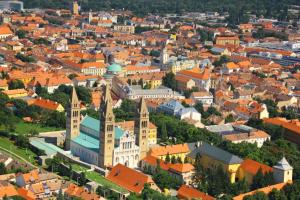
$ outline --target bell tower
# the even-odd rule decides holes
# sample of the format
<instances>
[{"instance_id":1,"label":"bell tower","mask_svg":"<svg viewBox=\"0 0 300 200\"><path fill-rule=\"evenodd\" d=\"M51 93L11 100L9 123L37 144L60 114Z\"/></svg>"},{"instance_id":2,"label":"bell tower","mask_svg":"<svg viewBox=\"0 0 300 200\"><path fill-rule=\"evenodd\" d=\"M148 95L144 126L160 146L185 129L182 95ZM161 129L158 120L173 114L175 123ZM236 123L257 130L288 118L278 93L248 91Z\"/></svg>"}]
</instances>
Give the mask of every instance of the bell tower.
<instances>
[{"instance_id":1,"label":"bell tower","mask_svg":"<svg viewBox=\"0 0 300 200\"><path fill-rule=\"evenodd\" d=\"M106 85L105 90L105 94L103 98L102 99L100 107L100 126L99 141L99 157L98 161L99 163L99 167L104 168L108 167L113 165L113 156L114 146L115 134L114 130L115 122L115 117L113 111L112 104L112 100L110 92L110 88L109 85Z\"/></svg>"},{"instance_id":2,"label":"bell tower","mask_svg":"<svg viewBox=\"0 0 300 200\"><path fill-rule=\"evenodd\" d=\"M71 146L71 140L79 135L80 131L80 102L78 99L75 87L73 87L70 105L67 111L66 130L66 150L70 150Z\"/></svg>"},{"instance_id":3,"label":"bell tower","mask_svg":"<svg viewBox=\"0 0 300 200\"><path fill-rule=\"evenodd\" d=\"M137 145L139 146L140 150L140 160L147 156L146 155L148 151L148 136L149 118L149 114L148 109L145 102L144 98L142 97L140 101L139 108L138 113L139 111L139 119L138 117L135 123L135 129L137 141Z\"/></svg>"}]
</instances>

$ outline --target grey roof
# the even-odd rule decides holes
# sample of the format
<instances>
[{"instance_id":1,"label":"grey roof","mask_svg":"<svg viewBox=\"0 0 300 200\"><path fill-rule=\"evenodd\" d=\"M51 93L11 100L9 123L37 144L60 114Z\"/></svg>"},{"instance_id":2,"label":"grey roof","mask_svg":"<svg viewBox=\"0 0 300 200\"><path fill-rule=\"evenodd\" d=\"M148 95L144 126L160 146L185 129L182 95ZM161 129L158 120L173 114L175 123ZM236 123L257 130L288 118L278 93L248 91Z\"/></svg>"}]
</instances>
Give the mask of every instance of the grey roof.
<instances>
[{"instance_id":1,"label":"grey roof","mask_svg":"<svg viewBox=\"0 0 300 200\"><path fill-rule=\"evenodd\" d=\"M293 168L288 162L284 156L274 167L274 168L284 170L292 170Z\"/></svg>"},{"instance_id":2,"label":"grey roof","mask_svg":"<svg viewBox=\"0 0 300 200\"><path fill-rule=\"evenodd\" d=\"M188 145L192 152L187 155L192 158L196 158L196 156L199 152L200 154L201 155L205 155L220 161L226 164L239 164L243 162L243 160L237 156L234 155L217 147L218 146L211 145L207 143L203 142L198 143L200 144L198 148L197 143L189 143Z\"/></svg>"}]
</instances>

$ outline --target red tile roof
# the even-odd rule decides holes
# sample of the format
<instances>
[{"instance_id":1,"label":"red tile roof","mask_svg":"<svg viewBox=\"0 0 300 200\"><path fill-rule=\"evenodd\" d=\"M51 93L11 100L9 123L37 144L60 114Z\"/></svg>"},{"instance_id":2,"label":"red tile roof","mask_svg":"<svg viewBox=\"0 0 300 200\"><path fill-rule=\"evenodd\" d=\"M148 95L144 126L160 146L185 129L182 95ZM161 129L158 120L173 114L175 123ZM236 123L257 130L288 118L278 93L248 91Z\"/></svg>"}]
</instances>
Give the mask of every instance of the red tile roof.
<instances>
[{"instance_id":1,"label":"red tile roof","mask_svg":"<svg viewBox=\"0 0 300 200\"><path fill-rule=\"evenodd\" d=\"M264 174L270 172L274 171L273 170L272 167L268 166L263 164L250 159L247 159L242 162L240 167L245 171L254 175L258 172L259 169L262 169L262 171Z\"/></svg>"},{"instance_id":2,"label":"red tile roof","mask_svg":"<svg viewBox=\"0 0 300 200\"><path fill-rule=\"evenodd\" d=\"M180 199L189 199L187 200L195 199L210 200L214 200L215 198L198 190L186 185L182 185L177 192L177 197Z\"/></svg>"},{"instance_id":3,"label":"red tile roof","mask_svg":"<svg viewBox=\"0 0 300 200\"><path fill-rule=\"evenodd\" d=\"M148 176L144 174L133 169L131 169L121 164L116 164L118 165L114 166L106 178L116 184L132 192L139 193L143 190L144 186L144 184L149 183L154 183L151 177Z\"/></svg>"}]
</instances>

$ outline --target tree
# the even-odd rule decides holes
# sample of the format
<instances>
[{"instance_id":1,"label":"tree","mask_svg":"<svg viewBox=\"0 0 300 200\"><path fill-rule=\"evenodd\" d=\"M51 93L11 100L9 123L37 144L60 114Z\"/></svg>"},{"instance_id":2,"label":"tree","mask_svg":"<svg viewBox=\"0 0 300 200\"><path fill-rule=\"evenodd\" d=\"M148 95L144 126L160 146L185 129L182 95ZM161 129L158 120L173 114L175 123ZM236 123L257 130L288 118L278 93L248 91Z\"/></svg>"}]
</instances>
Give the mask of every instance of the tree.
<instances>
[{"instance_id":1,"label":"tree","mask_svg":"<svg viewBox=\"0 0 300 200\"><path fill-rule=\"evenodd\" d=\"M7 170L4 163L2 161L0 164L0 175L6 174L7 172Z\"/></svg>"},{"instance_id":2,"label":"tree","mask_svg":"<svg viewBox=\"0 0 300 200\"><path fill-rule=\"evenodd\" d=\"M80 186L81 186L85 185L86 181L86 174L83 172L81 172L79 180L79 182L78 182Z\"/></svg>"},{"instance_id":3,"label":"tree","mask_svg":"<svg viewBox=\"0 0 300 200\"><path fill-rule=\"evenodd\" d=\"M167 73L163 78L163 85L172 89L172 90L176 90L177 86L177 84L175 78L175 74L171 72Z\"/></svg>"},{"instance_id":4,"label":"tree","mask_svg":"<svg viewBox=\"0 0 300 200\"><path fill-rule=\"evenodd\" d=\"M244 200L268 200L268 196L263 192L257 192L253 195L248 195L244 197Z\"/></svg>"},{"instance_id":5,"label":"tree","mask_svg":"<svg viewBox=\"0 0 300 200\"><path fill-rule=\"evenodd\" d=\"M284 192L280 190L281 191L274 189L268 194L269 200L287 200L287 197L286 197Z\"/></svg>"},{"instance_id":6,"label":"tree","mask_svg":"<svg viewBox=\"0 0 300 200\"><path fill-rule=\"evenodd\" d=\"M273 175L271 173L267 173L263 174L261 167L253 178L252 185L251 184L251 189L253 190L264 187L268 185L272 185L274 181L273 180Z\"/></svg>"},{"instance_id":7,"label":"tree","mask_svg":"<svg viewBox=\"0 0 300 200\"><path fill-rule=\"evenodd\" d=\"M175 156L172 156L171 159L171 163L173 164L177 163L175 162L177 161Z\"/></svg>"},{"instance_id":8,"label":"tree","mask_svg":"<svg viewBox=\"0 0 300 200\"><path fill-rule=\"evenodd\" d=\"M70 74L69 73L68 77L71 81L72 80L77 77L78 77L78 75L74 73Z\"/></svg>"},{"instance_id":9,"label":"tree","mask_svg":"<svg viewBox=\"0 0 300 200\"><path fill-rule=\"evenodd\" d=\"M25 87L24 83L20 80L16 79L17 80L13 80L8 83L8 86L9 90L18 89L24 89Z\"/></svg>"},{"instance_id":10,"label":"tree","mask_svg":"<svg viewBox=\"0 0 300 200\"><path fill-rule=\"evenodd\" d=\"M16 138L15 144L20 147L24 148L28 148L29 144L29 140L28 137L26 137L22 135L18 135Z\"/></svg>"},{"instance_id":11,"label":"tree","mask_svg":"<svg viewBox=\"0 0 300 200\"><path fill-rule=\"evenodd\" d=\"M62 189L60 189L58 195L57 200L64 200L64 196L62 192Z\"/></svg>"},{"instance_id":12,"label":"tree","mask_svg":"<svg viewBox=\"0 0 300 200\"><path fill-rule=\"evenodd\" d=\"M17 35L19 39L21 39L25 38L28 32L23 30L17 30L15 34Z\"/></svg>"},{"instance_id":13,"label":"tree","mask_svg":"<svg viewBox=\"0 0 300 200\"><path fill-rule=\"evenodd\" d=\"M182 163L182 161L181 157L177 157L177 163Z\"/></svg>"},{"instance_id":14,"label":"tree","mask_svg":"<svg viewBox=\"0 0 300 200\"><path fill-rule=\"evenodd\" d=\"M168 152L165 159L166 164L167 163L171 162L170 161L170 156Z\"/></svg>"},{"instance_id":15,"label":"tree","mask_svg":"<svg viewBox=\"0 0 300 200\"><path fill-rule=\"evenodd\" d=\"M229 62L229 58L227 56L223 55L224 56L221 56L218 60L213 63L214 66L216 67L220 67L224 64L228 62Z\"/></svg>"},{"instance_id":16,"label":"tree","mask_svg":"<svg viewBox=\"0 0 300 200\"><path fill-rule=\"evenodd\" d=\"M235 120L232 114L229 114L225 119L225 123L230 123L235 121Z\"/></svg>"},{"instance_id":17,"label":"tree","mask_svg":"<svg viewBox=\"0 0 300 200\"><path fill-rule=\"evenodd\" d=\"M162 141L166 141L168 137L167 129L166 128L166 124L163 124L161 130L161 137Z\"/></svg>"}]
</instances>

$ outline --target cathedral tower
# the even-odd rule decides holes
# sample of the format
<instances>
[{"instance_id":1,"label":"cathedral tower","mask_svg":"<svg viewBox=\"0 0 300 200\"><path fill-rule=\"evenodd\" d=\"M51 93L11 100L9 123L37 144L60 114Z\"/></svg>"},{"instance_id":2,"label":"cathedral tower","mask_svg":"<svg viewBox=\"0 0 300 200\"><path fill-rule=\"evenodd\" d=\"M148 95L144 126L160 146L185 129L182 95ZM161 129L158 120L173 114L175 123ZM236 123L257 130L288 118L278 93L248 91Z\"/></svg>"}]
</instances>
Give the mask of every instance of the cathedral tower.
<instances>
[{"instance_id":1,"label":"cathedral tower","mask_svg":"<svg viewBox=\"0 0 300 200\"><path fill-rule=\"evenodd\" d=\"M142 97L140 101L139 110L139 119L138 117L135 123L135 129L137 141L137 145L139 146L140 150L140 160L147 156L146 155L148 151L148 134L149 128L148 130L149 124L149 114L144 98Z\"/></svg>"},{"instance_id":2,"label":"cathedral tower","mask_svg":"<svg viewBox=\"0 0 300 200\"><path fill-rule=\"evenodd\" d=\"M71 100L70 105L67 111L66 130L66 150L70 150L70 146L71 140L72 139L78 136L80 132L80 102L78 99L75 87L73 87Z\"/></svg>"},{"instance_id":3,"label":"cathedral tower","mask_svg":"<svg viewBox=\"0 0 300 200\"><path fill-rule=\"evenodd\" d=\"M112 97L111 99L110 89L109 85L106 85L105 90L105 94L103 98L102 99L100 109L100 119L99 148L99 157L98 161L99 163L99 167L104 168L108 167L113 165L113 153L114 149L115 131L114 133L115 117L113 112L112 103Z\"/></svg>"}]
</instances>

